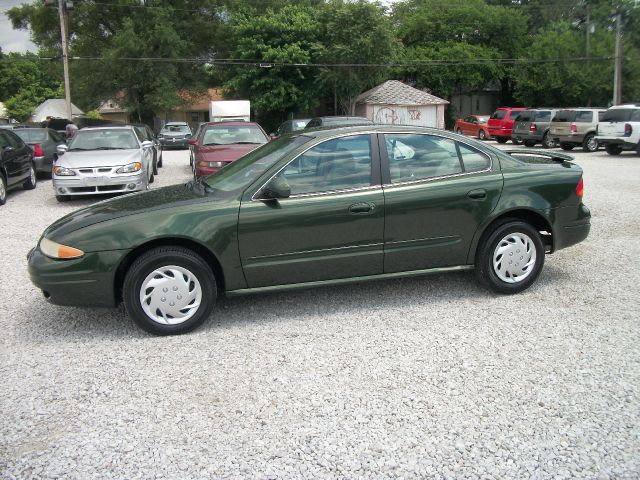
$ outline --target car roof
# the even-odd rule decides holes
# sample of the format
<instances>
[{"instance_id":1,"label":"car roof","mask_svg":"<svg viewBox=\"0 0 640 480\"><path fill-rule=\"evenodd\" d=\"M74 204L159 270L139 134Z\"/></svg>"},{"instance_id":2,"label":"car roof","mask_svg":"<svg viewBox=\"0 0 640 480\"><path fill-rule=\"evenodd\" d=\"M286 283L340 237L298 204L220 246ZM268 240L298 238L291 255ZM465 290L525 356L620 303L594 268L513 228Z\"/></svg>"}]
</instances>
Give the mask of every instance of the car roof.
<instances>
[{"instance_id":1,"label":"car roof","mask_svg":"<svg viewBox=\"0 0 640 480\"><path fill-rule=\"evenodd\" d=\"M205 126L244 126L251 125L258 126L260 125L256 122L234 121L230 121L224 122L207 122L202 125Z\"/></svg>"},{"instance_id":2,"label":"car roof","mask_svg":"<svg viewBox=\"0 0 640 480\"><path fill-rule=\"evenodd\" d=\"M188 126L188 123L186 122L174 121L170 121L172 122L166 122L165 125L184 125Z\"/></svg>"},{"instance_id":3,"label":"car roof","mask_svg":"<svg viewBox=\"0 0 640 480\"><path fill-rule=\"evenodd\" d=\"M78 131L82 131L105 130L107 129L112 130L114 129L133 130L134 126L132 125L108 125L106 126L94 126L82 128L82 129Z\"/></svg>"},{"instance_id":4,"label":"car roof","mask_svg":"<svg viewBox=\"0 0 640 480\"><path fill-rule=\"evenodd\" d=\"M364 125L342 125L318 127L295 132L291 135L295 136L299 135L317 138L333 137L339 134L375 132L398 133L410 133L415 132L419 133L432 134L449 137L455 135L445 130L431 127L426 127L406 125L399 125L377 124L372 123Z\"/></svg>"}]
</instances>

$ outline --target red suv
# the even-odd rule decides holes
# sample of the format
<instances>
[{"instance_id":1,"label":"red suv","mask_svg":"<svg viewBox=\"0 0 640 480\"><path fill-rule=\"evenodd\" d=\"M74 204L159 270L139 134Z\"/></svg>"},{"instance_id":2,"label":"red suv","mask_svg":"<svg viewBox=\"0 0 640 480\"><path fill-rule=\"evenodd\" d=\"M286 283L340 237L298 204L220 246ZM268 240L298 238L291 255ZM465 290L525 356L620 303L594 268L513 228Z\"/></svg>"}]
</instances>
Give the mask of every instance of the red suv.
<instances>
[{"instance_id":1,"label":"red suv","mask_svg":"<svg viewBox=\"0 0 640 480\"><path fill-rule=\"evenodd\" d=\"M488 127L490 136L496 139L497 143L505 143L512 138L512 131L516 117L523 111L527 110L527 108L518 107L514 108L508 107L500 107L493 113L488 121Z\"/></svg>"}]
</instances>

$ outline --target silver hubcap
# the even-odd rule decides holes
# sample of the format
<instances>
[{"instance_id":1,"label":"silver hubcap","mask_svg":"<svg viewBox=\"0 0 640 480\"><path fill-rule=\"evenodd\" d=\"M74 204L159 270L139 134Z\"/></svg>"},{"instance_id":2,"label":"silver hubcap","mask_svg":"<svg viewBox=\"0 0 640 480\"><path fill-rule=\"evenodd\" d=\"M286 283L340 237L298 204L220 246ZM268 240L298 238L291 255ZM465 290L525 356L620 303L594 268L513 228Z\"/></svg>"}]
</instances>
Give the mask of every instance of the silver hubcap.
<instances>
[{"instance_id":1,"label":"silver hubcap","mask_svg":"<svg viewBox=\"0 0 640 480\"><path fill-rule=\"evenodd\" d=\"M140 291L140 302L145 313L155 322L162 324L176 325L184 322L193 317L197 311L202 300L202 292L200 283L195 275L185 268L173 265L157 268L147 276L143 282Z\"/></svg>"},{"instance_id":2,"label":"silver hubcap","mask_svg":"<svg viewBox=\"0 0 640 480\"><path fill-rule=\"evenodd\" d=\"M32 184L35 184L36 182L36 175L35 170L32 165L30 172L30 180Z\"/></svg>"},{"instance_id":3,"label":"silver hubcap","mask_svg":"<svg viewBox=\"0 0 640 480\"><path fill-rule=\"evenodd\" d=\"M594 151L596 150L598 145L595 137L590 137L587 143L587 147L589 149L587 150Z\"/></svg>"},{"instance_id":4,"label":"silver hubcap","mask_svg":"<svg viewBox=\"0 0 640 480\"><path fill-rule=\"evenodd\" d=\"M6 190L4 182L4 179L0 179L0 200L5 200L6 196Z\"/></svg>"},{"instance_id":5,"label":"silver hubcap","mask_svg":"<svg viewBox=\"0 0 640 480\"><path fill-rule=\"evenodd\" d=\"M537 257L535 245L530 237L522 233L511 233L504 237L497 245L493 255L493 267L496 274L501 280L507 283L517 283L522 281L528 277L533 270Z\"/></svg>"}]
</instances>

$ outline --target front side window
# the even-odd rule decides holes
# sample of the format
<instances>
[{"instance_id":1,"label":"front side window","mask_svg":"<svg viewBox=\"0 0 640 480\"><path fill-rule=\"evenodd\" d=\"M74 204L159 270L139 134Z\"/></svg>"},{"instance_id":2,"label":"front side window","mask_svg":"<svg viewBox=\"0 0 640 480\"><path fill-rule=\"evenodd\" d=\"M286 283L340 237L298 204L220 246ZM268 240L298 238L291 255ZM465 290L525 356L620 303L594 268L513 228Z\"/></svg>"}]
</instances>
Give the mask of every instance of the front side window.
<instances>
[{"instance_id":1,"label":"front side window","mask_svg":"<svg viewBox=\"0 0 640 480\"><path fill-rule=\"evenodd\" d=\"M385 136L385 140L389 162L391 183L399 183L462 173L462 166L457 151L455 142L450 139L431 135L413 134L395 134Z\"/></svg>"},{"instance_id":2,"label":"front side window","mask_svg":"<svg viewBox=\"0 0 640 480\"><path fill-rule=\"evenodd\" d=\"M326 141L308 150L293 161L278 174L285 178L291 189L291 195L323 192L367 187L371 185L372 161L370 135L366 134L339 138Z\"/></svg>"}]
</instances>

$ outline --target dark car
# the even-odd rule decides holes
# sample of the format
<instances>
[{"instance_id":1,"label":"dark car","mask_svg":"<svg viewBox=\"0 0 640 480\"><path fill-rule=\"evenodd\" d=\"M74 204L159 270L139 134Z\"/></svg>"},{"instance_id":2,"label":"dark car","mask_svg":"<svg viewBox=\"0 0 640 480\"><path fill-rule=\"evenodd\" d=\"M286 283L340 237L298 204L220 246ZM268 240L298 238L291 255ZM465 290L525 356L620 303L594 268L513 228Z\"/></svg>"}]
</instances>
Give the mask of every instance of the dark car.
<instances>
[{"instance_id":1,"label":"dark car","mask_svg":"<svg viewBox=\"0 0 640 480\"><path fill-rule=\"evenodd\" d=\"M50 175L51 174L52 166L58 157L57 149L58 145L62 145L66 144L65 137L53 129L45 128L22 128L20 129L15 129L14 133L20 137L25 143L31 147L34 153L34 160L36 167L36 171Z\"/></svg>"},{"instance_id":2,"label":"dark car","mask_svg":"<svg viewBox=\"0 0 640 480\"><path fill-rule=\"evenodd\" d=\"M22 185L24 189L32 189L36 187L36 167L34 162L33 151L26 143L11 130L7 129L0 129L0 205L4 205L6 202L8 190L16 186Z\"/></svg>"},{"instance_id":3,"label":"dark car","mask_svg":"<svg viewBox=\"0 0 640 480\"><path fill-rule=\"evenodd\" d=\"M306 131L269 142L201 181L158 189L138 195L135 202L121 197L70 213L47 228L28 258L30 278L53 304L112 307L123 301L131 317L144 329L157 335L188 332L208 318L218 295L234 295L344 284L357 281L475 269L479 281L499 293L517 293L532 285L543 267L545 255L585 240L590 228L590 212L582 202L583 191L582 170L568 155L538 151L503 152L477 140L436 129L385 125Z\"/></svg>"},{"instance_id":4,"label":"dark car","mask_svg":"<svg viewBox=\"0 0 640 480\"><path fill-rule=\"evenodd\" d=\"M512 138L528 147L531 147L540 142L544 148L551 148L557 145L549 132L551 121L557 111L556 109L531 109L522 112L516 117L512 133Z\"/></svg>"},{"instance_id":5,"label":"dark car","mask_svg":"<svg viewBox=\"0 0 640 480\"><path fill-rule=\"evenodd\" d=\"M134 128L141 142L148 141L152 142L153 146L153 171L154 175L158 175L158 168L162 168L162 145L156 136L148 125L144 124L131 124Z\"/></svg>"},{"instance_id":6,"label":"dark car","mask_svg":"<svg viewBox=\"0 0 640 480\"><path fill-rule=\"evenodd\" d=\"M201 129L197 142L193 144L194 164L194 178L213 174L244 155L271 140L259 124L252 122L212 122L204 125Z\"/></svg>"},{"instance_id":7,"label":"dark car","mask_svg":"<svg viewBox=\"0 0 640 480\"><path fill-rule=\"evenodd\" d=\"M291 133L305 129L307 125L311 119L305 118L307 119L296 119L288 120L282 123L278 128L271 136L277 138L285 134Z\"/></svg>"},{"instance_id":8,"label":"dark car","mask_svg":"<svg viewBox=\"0 0 640 480\"><path fill-rule=\"evenodd\" d=\"M316 117L310 120L305 128L307 129L321 127L355 126L358 125L370 125L375 123L365 117L349 116L325 116L323 117Z\"/></svg>"},{"instance_id":9,"label":"dark car","mask_svg":"<svg viewBox=\"0 0 640 480\"><path fill-rule=\"evenodd\" d=\"M188 141L192 135L191 127L185 122L167 122L157 135L158 139L163 148L181 148L183 149L188 148Z\"/></svg>"}]
</instances>

